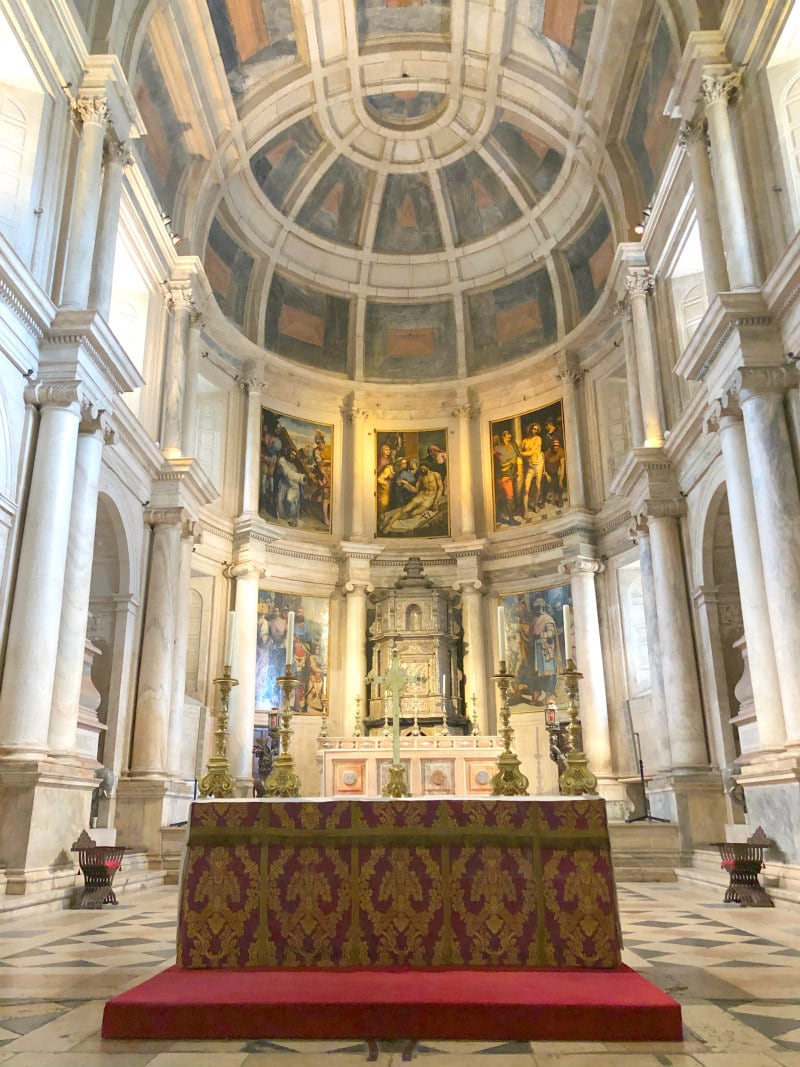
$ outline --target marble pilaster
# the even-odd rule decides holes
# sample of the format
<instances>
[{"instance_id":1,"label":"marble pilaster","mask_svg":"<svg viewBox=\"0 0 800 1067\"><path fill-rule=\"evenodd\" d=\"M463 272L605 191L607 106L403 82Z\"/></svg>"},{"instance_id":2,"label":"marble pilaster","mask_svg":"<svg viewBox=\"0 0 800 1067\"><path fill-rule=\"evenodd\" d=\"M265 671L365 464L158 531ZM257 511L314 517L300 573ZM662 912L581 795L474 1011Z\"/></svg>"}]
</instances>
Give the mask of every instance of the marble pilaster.
<instances>
[{"instance_id":1,"label":"marble pilaster","mask_svg":"<svg viewBox=\"0 0 800 1067\"><path fill-rule=\"evenodd\" d=\"M168 459L182 455L183 432L182 427L190 317L195 308L190 287L179 284L169 286L167 304L172 317L165 365L163 421L161 439L162 452Z\"/></svg>"},{"instance_id":2,"label":"marble pilaster","mask_svg":"<svg viewBox=\"0 0 800 1067\"><path fill-rule=\"evenodd\" d=\"M179 565L175 589L174 620L175 635L171 676L171 694L169 711L166 768L175 779L181 777L182 771L181 759L183 735L184 709L186 697L186 668L190 609L192 557L194 546L202 533L199 522L187 520L182 523L180 531Z\"/></svg>"},{"instance_id":3,"label":"marble pilaster","mask_svg":"<svg viewBox=\"0 0 800 1067\"><path fill-rule=\"evenodd\" d=\"M625 358L628 407L631 431L631 438L634 447L642 447L644 440L644 429L640 399L639 380L630 304L628 300L619 300L614 309L621 319Z\"/></svg>"},{"instance_id":4,"label":"marble pilaster","mask_svg":"<svg viewBox=\"0 0 800 1067\"><path fill-rule=\"evenodd\" d=\"M367 412L355 406L352 393L340 407L343 424L343 457L345 465L350 461L349 469L353 472L352 487L346 502L349 518L350 538L356 542L366 541L371 535L375 519L370 506L372 502L372 489L369 481L371 473L375 469L374 438L366 431Z\"/></svg>"},{"instance_id":5,"label":"marble pilaster","mask_svg":"<svg viewBox=\"0 0 800 1067\"><path fill-rule=\"evenodd\" d=\"M48 738L51 754L74 758L75 752L88 616L100 471L104 444L113 442L113 435L101 416L85 410L79 429L70 519L58 648Z\"/></svg>"},{"instance_id":6,"label":"marble pilaster","mask_svg":"<svg viewBox=\"0 0 800 1067\"><path fill-rule=\"evenodd\" d=\"M249 375L243 383L246 391L246 431L241 508L244 515L257 515L259 506L259 493L261 470L261 414L263 397L267 384L256 375Z\"/></svg>"},{"instance_id":7,"label":"marble pilaster","mask_svg":"<svg viewBox=\"0 0 800 1067\"><path fill-rule=\"evenodd\" d=\"M706 290L709 301L722 291L727 291L730 287L712 174L708 153L708 138L705 120L682 123L680 134L680 143L685 149L689 158L705 279Z\"/></svg>"},{"instance_id":8,"label":"marble pilaster","mask_svg":"<svg viewBox=\"0 0 800 1067\"><path fill-rule=\"evenodd\" d=\"M558 359L557 375L563 386L563 412L566 441L560 442L566 449L570 507L586 508L586 496L582 441L584 436L579 415L579 386L583 378L583 374L575 357L564 352Z\"/></svg>"},{"instance_id":9,"label":"marble pilaster","mask_svg":"<svg viewBox=\"0 0 800 1067\"><path fill-rule=\"evenodd\" d=\"M633 266L628 269L626 287L631 308L632 328L638 375L640 400L644 437L644 447L660 447L664 442L664 429L661 412L660 391L657 356L653 343L648 308L648 298L653 291L654 279L647 266Z\"/></svg>"},{"instance_id":10,"label":"marble pilaster","mask_svg":"<svg viewBox=\"0 0 800 1067\"><path fill-rule=\"evenodd\" d=\"M61 300L62 307L79 309L87 307L100 204L102 154L109 114L108 101L104 97L87 94L79 97L75 105L75 114L81 125L70 213L70 220L66 245Z\"/></svg>"},{"instance_id":11,"label":"marble pilaster","mask_svg":"<svg viewBox=\"0 0 800 1067\"><path fill-rule=\"evenodd\" d=\"M105 143L102 189L100 196L99 214L91 273L88 302L90 306L96 308L107 320L109 312L113 283L113 273L119 222L121 195L125 168L132 165L133 160L128 145L114 139Z\"/></svg>"},{"instance_id":12,"label":"marble pilaster","mask_svg":"<svg viewBox=\"0 0 800 1067\"><path fill-rule=\"evenodd\" d=\"M203 317L195 308L190 311L186 355L184 397L183 402L183 414L181 428L181 451L184 456L194 457L197 451L198 409L197 382L200 371L201 350L201 334L204 323Z\"/></svg>"},{"instance_id":13,"label":"marble pilaster","mask_svg":"<svg viewBox=\"0 0 800 1067\"><path fill-rule=\"evenodd\" d=\"M225 569L224 575L235 582L235 603L236 619L233 674L240 684L232 691L230 703L228 754L231 773L242 796L252 795L252 769L255 715L257 638L259 572L252 564L243 561ZM218 710L219 695L216 691L214 713Z\"/></svg>"},{"instance_id":14,"label":"marble pilaster","mask_svg":"<svg viewBox=\"0 0 800 1067\"><path fill-rule=\"evenodd\" d=\"M462 619L464 634L464 662L466 714L472 717L474 696L479 732L485 735L489 733L489 705L487 676L485 659L486 639L483 615L484 600L481 579L461 580L456 583L461 595Z\"/></svg>"},{"instance_id":15,"label":"marble pilaster","mask_svg":"<svg viewBox=\"0 0 800 1067\"><path fill-rule=\"evenodd\" d=\"M458 419L459 471L459 498L461 513L461 533L464 538L475 537L475 520L474 487L472 471L472 444L475 421L480 412L480 405L468 400L454 409L452 415Z\"/></svg>"}]
</instances>

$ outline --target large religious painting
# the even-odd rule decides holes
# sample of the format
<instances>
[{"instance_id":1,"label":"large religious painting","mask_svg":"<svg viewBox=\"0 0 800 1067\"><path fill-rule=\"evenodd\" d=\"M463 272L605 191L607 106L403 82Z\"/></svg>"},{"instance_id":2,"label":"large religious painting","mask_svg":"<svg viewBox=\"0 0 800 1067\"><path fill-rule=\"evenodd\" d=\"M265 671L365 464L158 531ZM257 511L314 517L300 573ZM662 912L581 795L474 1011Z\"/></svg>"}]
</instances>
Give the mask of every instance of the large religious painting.
<instances>
[{"instance_id":1,"label":"large religious painting","mask_svg":"<svg viewBox=\"0 0 800 1067\"><path fill-rule=\"evenodd\" d=\"M292 673L300 682L292 691L292 711L302 713L322 714L324 708L328 657L329 609L328 599L263 590L259 591L257 615L257 641L255 707L261 711L282 707L283 693L277 680L284 675L287 658L288 617L290 611L294 611L294 627L292 645Z\"/></svg>"},{"instance_id":2,"label":"large religious painting","mask_svg":"<svg viewBox=\"0 0 800 1067\"><path fill-rule=\"evenodd\" d=\"M377 431L376 436L377 457L376 470L377 531L379 537L411 537L448 536L449 529L447 430L440 429L417 431Z\"/></svg>"},{"instance_id":3,"label":"large religious painting","mask_svg":"<svg viewBox=\"0 0 800 1067\"><path fill-rule=\"evenodd\" d=\"M312 531L331 532L332 454L332 426L317 422L309 422L262 408L259 501L259 514L265 520Z\"/></svg>"},{"instance_id":4,"label":"large religious painting","mask_svg":"<svg viewBox=\"0 0 800 1067\"><path fill-rule=\"evenodd\" d=\"M561 705L566 697L562 681L559 677L564 668L566 647L564 628L564 606L572 607L571 586L566 584L554 588L509 594L500 599L503 611L506 663L513 680L508 691L509 706L514 707L544 707L552 698ZM572 634L568 637L572 645Z\"/></svg>"},{"instance_id":5,"label":"large religious painting","mask_svg":"<svg viewBox=\"0 0 800 1067\"><path fill-rule=\"evenodd\" d=\"M491 423L491 435L495 529L500 530L557 517L568 507L568 490L562 404L559 402L510 418Z\"/></svg>"}]
</instances>

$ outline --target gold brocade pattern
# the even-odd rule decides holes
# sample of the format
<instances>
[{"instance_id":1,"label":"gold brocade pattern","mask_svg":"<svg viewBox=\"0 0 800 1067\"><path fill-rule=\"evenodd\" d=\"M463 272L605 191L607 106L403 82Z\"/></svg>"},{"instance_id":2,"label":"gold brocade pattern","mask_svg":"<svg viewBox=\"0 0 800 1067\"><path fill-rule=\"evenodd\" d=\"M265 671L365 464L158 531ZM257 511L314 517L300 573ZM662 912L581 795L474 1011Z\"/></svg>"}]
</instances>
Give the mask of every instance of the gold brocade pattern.
<instances>
[{"instance_id":1,"label":"gold brocade pattern","mask_svg":"<svg viewBox=\"0 0 800 1067\"><path fill-rule=\"evenodd\" d=\"M189 958L182 963L186 966L236 966L248 922L257 914L259 906L258 883L258 866L252 861L245 848L230 849L218 846L209 850L207 868L200 874L194 893L194 910L184 909L184 920L192 949ZM240 868L242 877L232 876L232 867Z\"/></svg>"},{"instance_id":2,"label":"gold brocade pattern","mask_svg":"<svg viewBox=\"0 0 800 1067\"><path fill-rule=\"evenodd\" d=\"M393 849L375 848L361 866L359 904L362 914L376 941L376 957L373 964L380 966L399 965L422 966L427 962L425 944L438 916L441 924L442 892L441 871L426 849L400 848ZM425 890L418 872L419 866L425 879Z\"/></svg>"},{"instance_id":3,"label":"gold brocade pattern","mask_svg":"<svg viewBox=\"0 0 800 1067\"><path fill-rule=\"evenodd\" d=\"M273 933L268 942L266 959L258 962L268 962L277 955L276 942L280 941L280 956L283 966L333 966L341 962L340 925L349 908L348 893L335 892L334 887L349 886L349 868L335 850L307 847L299 850L281 849L273 854L266 883L265 907L269 908L270 902L280 901L280 908L271 909Z\"/></svg>"},{"instance_id":4,"label":"gold brocade pattern","mask_svg":"<svg viewBox=\"0 0 800 1067\"><path fill-rule=\"evenodd\" d=\"M565 966L590 966L614 958L620 942L616 904L613 892L613 884L597 878L593 854L585 850L576 849L567 853L555 851L543 868L544 899L550 922L556 925L548 944L547 963L555 964L557 948L560 958Z\"/></svg>"},{"instance_id":5,"label":"gold brocade pattern","mask_svg":"<svg viewBox=\"0 0 800 1067\"><path fill-rule=\"evenodd\" d=\"M483 849L477 869L470 873L476 853L475 849L463 848L452 866L452 897L453 913L461 919L470 949L469 964L475 966L501 963L505 966L521 965L530 962L521 955L521 945L526 923L534 905L531 899L520 900L520 885L532 884L532 864L520 855L511 857L496 849ZM511 862L516 869L514 875L509 868ZM523 896L528 899L531 895L524 891ZM465 962L458 957L453 963Z\"/></svg>"}]
</instances>

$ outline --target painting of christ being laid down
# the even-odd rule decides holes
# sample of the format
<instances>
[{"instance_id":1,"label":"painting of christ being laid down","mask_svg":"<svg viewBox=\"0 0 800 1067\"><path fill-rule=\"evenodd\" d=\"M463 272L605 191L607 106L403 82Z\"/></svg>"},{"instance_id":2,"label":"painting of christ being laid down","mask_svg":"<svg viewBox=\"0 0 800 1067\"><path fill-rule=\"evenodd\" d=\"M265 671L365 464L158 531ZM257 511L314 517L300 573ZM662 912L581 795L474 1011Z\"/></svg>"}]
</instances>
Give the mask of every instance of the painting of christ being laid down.
<instances>
[{"instance_id":1,"label":"painting of christ being laid down","mask_svg":"<svg viewBox=\"0 0 800 1067\"><path fill-rule=\"evenodd\" d=\"M377 452L376 473L377 535L383 537L448 536L449 530L447 431L443 429L420 431L377 431L376 436Z\"/></svg>"}]
</instances>

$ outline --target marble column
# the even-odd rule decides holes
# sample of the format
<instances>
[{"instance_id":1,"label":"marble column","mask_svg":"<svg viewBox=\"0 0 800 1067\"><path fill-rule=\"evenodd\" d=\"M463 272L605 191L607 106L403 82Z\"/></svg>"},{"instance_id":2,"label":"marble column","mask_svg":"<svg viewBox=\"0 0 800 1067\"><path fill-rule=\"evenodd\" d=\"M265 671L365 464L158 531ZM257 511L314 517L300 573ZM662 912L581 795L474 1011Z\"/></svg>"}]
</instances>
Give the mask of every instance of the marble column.
<instances>
[{"instance_id":1,"label":"marble column","mask_svg":"<svg viewBox=\"0 0 800 1067\"><path fill-rule=\"evenodd\" d=\"M145 522L153 526L153 535L146 604L130 769L132 776L140 778L163 778L167 770L167 748L171 705L176 627L176 588L180 565L182 524L189 517L182 507L148 509L145 513Z\"/></svg>"},{"instance_id":2,"label":"marble column","mask_svg":"<svg viewBox=\"0 0 800 1067\"><path fill-rule=\"evenodd\" d=\"M464 663L466 712L471 718L473 711L472 697L475 696L475 707L477 711L479 731L483 734L489 733L488 709L489 705L485 654L486 646L486 636L484 626L482 584L481 579L472 579L457 581L456 586L461 595L462 619L464 634Z\"/></svg>"},{"instance_id":3,"label":"marble column","mask_svg":"<svg viewBox=\"0 0 800 1067\"><path fill-rule=\"evenodd\" d=\"M657 357L653 344L647 302L654 286L653 276L647 267L631 267L628 271L626 286L631 307L632 329L638 375L640 400L645 447L660 447L664 442L664 429L661 412L659 379Z\"/></svg>"},{"instance_id":4,"label":"marble column","mask_svg":"<svg viewBox=\"0 0 800 1067\"><path fill-rule=\"evenodd\" d=\"M75 105L75 112L82 125L76 162L62 285L61 301L62 307L79 309L87 307L99 213L103 147L109 114L107 101L99 97L80 97Z\"/></svg>"},{"instance_id":5,"label":"marble column","mask_svg":"<svg viewBox=\"0 0 800 1067\"><path fill-rule=\"evenodd\" d=\"M256 377L250 377L243 383L247 395L243 478L241 507L243 515L257 515L259 508L259 496L261 472L261 416L263 395L267 384Z\"/></svg>"},{"instance_id":6,"label":"marble column","mask_svg":"<svg viewBox=\"0 0 800 1067\"><path fill-rule=\"evenodd\" d=\"M665 695L670 709L668 720L672 770L688 771L709 768L709 758L705 737L699 679L694 647L689 604L685 582L683 558L678 519L684 508L683 500L649 502L647 519L649 528Z\"/></svg>"},{"instance_id":7,"label":"marble column","mask_svg":"<svg viewBox=\"0 0 800 1067\"><path fill-rule=\"evenodd\" d=\"M791 450L784 405L785 390L794 384L797 371L788 365L742 369L733 383L742 409L768 610L788 743L800 745L800 612L800 496ZM756 654L750 654L751 671Z\"/></svg>"},{"instance_id":8,"label":"marble column","mask_svg":"<svg viewBox=\"0 0 800 1067\"><path fill-rule=\"evenodd\" d=\"M162 453L168 458L181 457L183 410L190 315L194 307L190 291L184 287L172 285L169 289L168 306L172 316L165 366L163 424L161 439Z\"/></svg>"},{"instance_id":9,"label":"marble column","mask_svg":"<svg viewBox=\"0 0 800 1067\"><path fill-rule=\"evenodd\" d=\"M667 710L663 677L661 644L658 626L656 596L649 528L646 518L642 515L634 519L630 532L639 549L641 575L650 675L650 688L658 762L655 770L661 773L668 772L672 765Z\"/></svg>"},{"instance_id":10,"label":"marble column","mask_svg":"<svg viewBox=\"0 0 800 1067\"><path fill-rule=\"evenodd\" d=\"M89 306L97 309L104 318L108 319L113 285L113 273L119 224L120 205L124 172L125 167L132 165L132 157L126 143L113 140L105 143L103 179L89 293Z\"/></svg>"},{"instance_id":11,"label":"marble column","mask_svg":"<svg viewBox=\"0 0 800 1067\"><path fill-rule=\"evenodd\" d=\"M578 387L583 378L583 374L576 362L565 355L558 362L557 376L563 387L563 410L564 432L567 440L560 442L566 450L568 477L569 503L571 507L586 508L586 498L584 468L582 452L582 428L580 424Z\"/></svg>"},{"instance_id":12,"label":"marble column","mask_svg":"<svg viewBox=\"0 0 800 1067\"><path fill-rule=\"evenodd\" d=\"M344 469L348 469L346 460L351 457L352 482L351 495L348 501L350 508L350 539L359 542L368 540L374 531L374 514L373 497L376 460L374 439L366 430L367 412L354 406L352 394L340 408L345 433L344 452Z\"/></svg>"},{"instance_id":13,"label":"marble column","mask_svg":"<svg viewBox=\"0 0 800 1067\"><path fill-rule=\"evenodd\" d=\"M222 573L235 580L235 606L236 618L233 675L240 683L232 692L230 706L228 754L231 774L236 780L240 795L252 796L252 769L255 717L257 635L259 571L250 564L235 564Z\"/></svg>"},{"instance_id":14,"label":"marble column","mask_svg":"<svg viewBox=\"0 0 800 1067\"><path fill-rule=\"evenodd\" d=\"M186 519L180 526L180 561L175 590L175 636L171 676L171 691L167 745L167 771L176 778L189 777L183 773L182 760L186 674L191 597L191 581L192 557L194 546L200 535L200 523Z\"/></svg>"},{"instance_id":15,"label":"marble column","mask_svg":"<svg viewBox=\"0 0 800 1067\"><path fill-rule=\"evenodd\" d=\"M750 477L747 445L742 414L735 397L727 396L713 405L707 419L707 429L719 431L724 464L744 631L761 749L781 749L785 743L786 733L768 604L753 487Z\"/></svg>"},{"instance_id":16,"label":"marble column","mask_svg":"<svg viewBox=\"0 0 800 1067\"><path fill-rule=\"evenodd\" d=\"M59 639L62 601L79 426L82 404L77 381L53 384L36 383L26 389L26 402L40 405L39 429L20 549L9 627L0 703L0 752L20 759L33 758L46 754Z\"/></svg>"},{"instance_id":17,"label":"marble column","mask_svg":"<svg viewBox=\"0 0 800 1067\"><path fill-rule=\"evenodd\" d=\"M459 453L458 476L459 499L461 519L461 537L475 537L475 507L474 502L475 488L472 471L472 444L475 421L480 411L480 406L468 401L454 409L452 415L458 419L458 439ZM449 491L452 500L454 487L451 483Z\"/></svg>"},{"instance_id":18,"label":"marble column","mask_svg":"<svg viewBox=\"0 0 800 1067\"><path fill-rule=\"evenodd\" d=\"M732 133L728 103L741 86L741 74L728 69L706 70L702 76L702 93L709 130L714 176L714 182L731 289L758 288L759 274L755 251L748 226L747 209L738 156Z\"/></svg>"},{"instance_id":19,"label":"marble column","mask_svg":"<svg viewBox=\"0 0 800 1067\"><path fill-rule=\"evenodd\" d=\"M613 771L603 659L595 582L595 577L605 570L604 563L584 556L564 561L559 567L559 573L570 576L575 636L574 660L584 677L580 683L580 713L584 747L592 771L601 779L610 777Z\"/></svg>"},{"instance_id":20,"label":"marble column","mask_svg":"<svg viewBox=\"0 0 800 1067\"><path fill-rule=\"evenodd\" d=\"M642 446L644 439L644 428L640 398L639 381L636 353L631 316L631 307L629 301L620 301L616 307L616 312L621 318L625 358L629 416L630 422L632 447L637 448Z\"/></svg>"},{"instance_id":21,"label":"marble column","mask_svg":"<svg viewBox=\"0 0 800 1067\"><path fill-rule=\"evenodd\" d=\"M707 294L710 303L719 292L727 292L730 287L712 174L708 153L708 138L705 121L683 122L680 132L680 144L686 151L689 158Z\"/></svg>"},{"instance_id":22,"label":"marble column","mask_svg":"<svg viewBox=\"0 0 800 1067\"><path fill-rule=\"evenodd\" d=\"M366 682L367 664L366 630L367 626L367 594L372 591L372 586L367 583L350 580L345 583L344 590L346 594L345 607L346 660L345 665L345 701L343 731L345 735L351 734L355 726L356 697L360 698L361 716L366 719L368 711Z\"/></svg>"},{"instance_id":23,"label":"marble column","mask_svg":"<svg viewBox=\"0 0 800 1067\"><path fill-rule=\"evenodd\" d=\"M48 745L52 755L74 755L76 750L78 718L81 692L88 618L100 473L104 443L111 443L113 438L101 416L87 410L80 424L74 477L58 647L48 739Z\"/></svg>"},{"instance_id":24,"label":"marble column","mask_svg":"<svg viewBox=\"0 0 800 1067\"><path fill-rule=\"evenodd\" d=\"M195 457L197 449L198 413L197 381L200 370L201 350L201 333L204 323L202 315L194 308L189 313L188 336L186 354L185 377L182 418L181 423L181 451L184 456Z\"/></svg>"}]
</instances>

